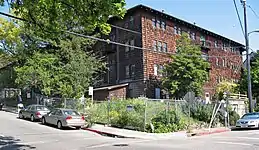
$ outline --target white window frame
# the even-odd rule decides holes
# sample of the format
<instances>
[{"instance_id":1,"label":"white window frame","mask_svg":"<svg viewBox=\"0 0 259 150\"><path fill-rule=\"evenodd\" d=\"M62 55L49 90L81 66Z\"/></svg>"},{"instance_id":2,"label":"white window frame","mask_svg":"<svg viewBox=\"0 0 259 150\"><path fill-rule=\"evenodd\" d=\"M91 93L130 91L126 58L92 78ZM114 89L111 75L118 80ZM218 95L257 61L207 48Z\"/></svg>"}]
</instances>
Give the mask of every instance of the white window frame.
<instances>
[{"instance_id":1,"label":"white window frame","mask_svg":"<svg viewBox=\"0 0 259 150\"><path fill-rule=\"evenodd\" d=\"M163 52L167 52L168 50L167 46L168 48L167 43L163 43L162 46L162 50Z\"/></svg>"},{"instance_id":2,"label":"white window frame","mask_svg":"<svg viewBox=\"0 0 259 150\"><path fill-rule=\"evenodd\" d=\"M158 65L156 64L154 64L154 75L157 76L158 74Z\"/></svg>"},{"instance_id":3,"label":"white window frame","mask_svg":"<svg viewBox=\"0 0 259 150\"><path fill-rule=\"evenodd\" d=\"M153 40L153 44L152 49L155 51L157 51L157 41L155 40Z\"/></svg>"},{"instance_id":4,"label":"white window frame","mask_svg":"<svg viewBox=\"0 0 259 150\"><path fill-rule=\"evenodd\" d=\"M162 43L163 42L159 41L157 43L157 51L161 52L162 50Z\"/></svg>"}]
</instances>

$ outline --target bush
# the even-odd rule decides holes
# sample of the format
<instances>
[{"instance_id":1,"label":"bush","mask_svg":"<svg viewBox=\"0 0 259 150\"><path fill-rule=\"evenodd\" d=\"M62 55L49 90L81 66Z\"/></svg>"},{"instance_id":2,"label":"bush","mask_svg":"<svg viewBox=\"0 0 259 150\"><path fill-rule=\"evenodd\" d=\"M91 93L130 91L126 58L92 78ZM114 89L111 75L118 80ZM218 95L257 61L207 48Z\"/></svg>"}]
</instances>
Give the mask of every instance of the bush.
<instances>
[{"instance_id":1,"label":"bush","mask_svg":"<svg viewBox=\"0 0 259 150\"><path fill-rule=\"evenodd\" d=\"M104 102L97 104L95 104L90 108L89 113L91 117L91 122L96 123L110 124L110 125L122 128L133 128L139 130L143 130L144 126L144 114L145 108L144 101L142 100L134 99L131 99L127 100L111 100L109 104L109 102ZM131 111L127 111L127 107L128 105L132 105L133 106L133 110Z\"/></svg>"},{"instance_id":2,"label":"bush","mask_svg":"<svg viewBox=\"0 0 259 150\"><path fill-rule=\"evenodd\" d=\"M229 114L229 122L231 126L234 126L236 123L238 119L240 119L239 113L238 115L236 111L230 111Z\"/></svg>"}]
</instances>

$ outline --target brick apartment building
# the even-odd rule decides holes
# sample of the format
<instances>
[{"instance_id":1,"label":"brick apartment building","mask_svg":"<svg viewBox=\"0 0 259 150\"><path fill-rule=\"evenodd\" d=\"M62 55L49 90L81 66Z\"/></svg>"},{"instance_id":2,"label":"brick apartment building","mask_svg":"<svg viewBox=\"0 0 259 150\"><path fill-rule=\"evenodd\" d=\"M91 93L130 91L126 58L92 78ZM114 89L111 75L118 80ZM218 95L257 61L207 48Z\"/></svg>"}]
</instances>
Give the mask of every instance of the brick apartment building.
<instances>
[{"instance_id":1,"label":"brick apartment building","mask_svg":"<svg viewBox=\"0 0 259 150\"><path fill-rule=\"evenodd\" d=\"M132 98L134 97L145 96L149 98L167 98L168 96L167 92L163 89L159 80L162 75L159 70L163 69L163 65L170 60L169 58L170 54L175 53L176 47L175 39L184 32L188 33L190 38L195 42L201 43L202 55L210 64L209 79L204 86L204 97L211 98L215 92L215 88L218 83L224 80L239 82L242 63L242 57L241 55L244 50L243 45L227 38L177 18L160 11L142 5L138 5L128 10L124 18L123 19L115 18L111 18L109 22L117 27L112 28L109 38L110 40L137 47L126 47L121 45L102 43L98 43L96 47L98 50L102 51L102 55L106 57L109 69L106 73L100 76L100 80L96 82L94 93L94 99L105 99L108 97L128 97ZM141 47L142 49L136 48ZM118 26L122 28L121 30Z\"/></svg>"}]
</instances>

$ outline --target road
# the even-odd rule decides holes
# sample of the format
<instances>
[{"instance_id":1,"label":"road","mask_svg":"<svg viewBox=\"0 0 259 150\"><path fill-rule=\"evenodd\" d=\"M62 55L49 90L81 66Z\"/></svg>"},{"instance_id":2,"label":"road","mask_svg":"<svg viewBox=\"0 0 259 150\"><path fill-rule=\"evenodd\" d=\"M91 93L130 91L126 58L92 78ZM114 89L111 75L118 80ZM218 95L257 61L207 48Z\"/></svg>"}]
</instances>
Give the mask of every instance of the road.
<instances>
[{"instance_id":1,"label":"road","mask_svg":"<svg viewBox=\"0 0 259 150\"><path fill-rule=\"evenodd\" d=\"M40 150L114 150L120 149L129 150L157 150L161 149L166 150L229 150L227 149L244 150L259 149L259 130L239 131L235 131L223 133L204 136L188 138L182 138L166 140L155 140L133 139L126 139L105 137L85 130L76 130L72 129L60 130L53 127L42 125L39 123L32 122L25 120L18 119L16 114L0 111L0 150L33 150L31 149Z\"/></svg>"}]
</instances>

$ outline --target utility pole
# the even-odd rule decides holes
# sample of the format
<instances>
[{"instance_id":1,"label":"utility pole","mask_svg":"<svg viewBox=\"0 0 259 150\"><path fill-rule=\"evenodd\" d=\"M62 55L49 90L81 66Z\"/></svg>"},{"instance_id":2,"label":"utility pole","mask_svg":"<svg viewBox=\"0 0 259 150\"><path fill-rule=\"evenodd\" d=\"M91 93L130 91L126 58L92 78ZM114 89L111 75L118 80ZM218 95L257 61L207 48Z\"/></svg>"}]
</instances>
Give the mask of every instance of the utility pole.
<instances>
[{"instance_id":1,"label":"utility pole","mask_svg":"<svg viewBox=\"0 0 259 150\"><path fill-rule=\"evenodd\" d=\"M241 0L242 5L243 3L244 11L244 19L245 35L246 48L246 52L247 68L247 73L248 73L247 77L248 83L248 91L249 107L249 112L252 112L253 111L252 100L252 92L251 77L250 62L249 47L249 37L247 27L247 21L246 6L246 0Z\"/></svg>"}]
</instances>

